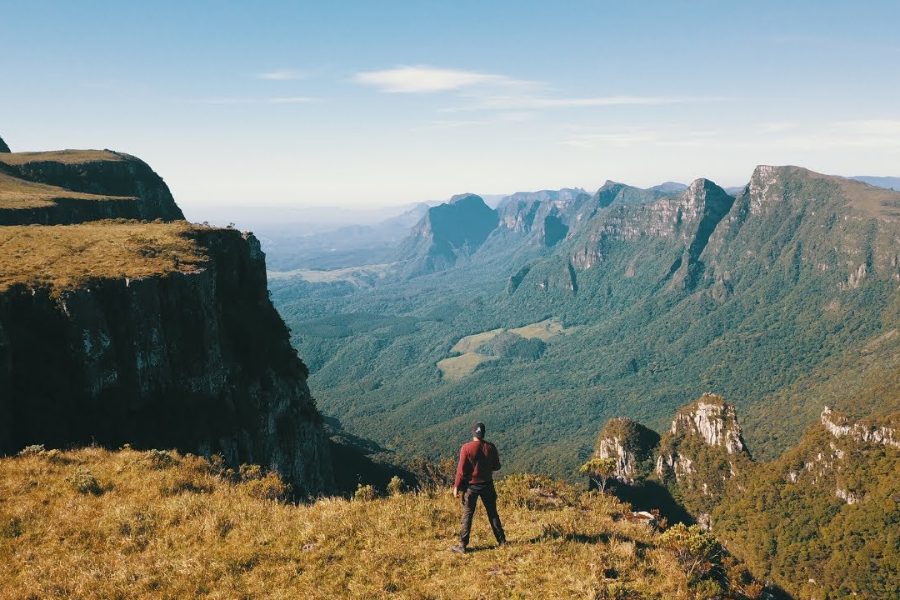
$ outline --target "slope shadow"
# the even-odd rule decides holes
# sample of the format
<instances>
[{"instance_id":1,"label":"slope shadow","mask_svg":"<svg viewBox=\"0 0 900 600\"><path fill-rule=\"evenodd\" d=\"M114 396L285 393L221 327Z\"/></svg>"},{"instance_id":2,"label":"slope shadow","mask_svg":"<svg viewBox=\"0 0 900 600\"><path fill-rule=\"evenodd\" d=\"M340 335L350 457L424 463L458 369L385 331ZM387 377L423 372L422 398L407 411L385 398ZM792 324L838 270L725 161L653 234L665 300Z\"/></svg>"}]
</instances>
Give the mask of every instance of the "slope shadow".
<instances>
[{"instance_id":1,"label":"slope shadow","mask_svg":"<svg viewBox=\"0 0 900 600\"><path fill-rule=\"evenodd\" d=\"M323 417L330 436L330 447L335 481L339 494L347 496L352 495L359 485L370 485L383 492L393 477L398 477L407 487L412 488L418 485L417 477L408 470L391 462L390 458L391 452L373 441L353 435L344 431L338 419L331 417Z\"/></svg>"}]
</instances>

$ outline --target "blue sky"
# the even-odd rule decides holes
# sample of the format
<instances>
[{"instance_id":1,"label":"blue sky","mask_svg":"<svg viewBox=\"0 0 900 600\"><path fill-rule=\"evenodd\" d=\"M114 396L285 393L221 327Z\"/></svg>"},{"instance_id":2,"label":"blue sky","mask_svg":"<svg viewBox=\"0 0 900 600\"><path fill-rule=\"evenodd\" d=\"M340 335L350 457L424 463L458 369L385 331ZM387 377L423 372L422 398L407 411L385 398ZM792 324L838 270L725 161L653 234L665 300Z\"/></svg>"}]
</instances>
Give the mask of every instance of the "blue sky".
<instances>
[{"instance_id":1,"label":"blue sky","mask_svg":"<svg viewBox=\"0 0 900 600\"><path fill-rule=\"evenodd\" d=\"M579 186L594 190L608 178L646 187L667 180L687 182L702 175L726 186L744 184L757 164L795 164L834 174L900 175L900 2L740 2L710 1L630 2L176 2L58 2L6 0L0 6L4 58L0 62L0 133L13 149L110 148L141 156L165 178L180 204L192 215L206 207L235 205L300 206L397 205L471 191L485 194Z\"/></svg>"}]
</instances>

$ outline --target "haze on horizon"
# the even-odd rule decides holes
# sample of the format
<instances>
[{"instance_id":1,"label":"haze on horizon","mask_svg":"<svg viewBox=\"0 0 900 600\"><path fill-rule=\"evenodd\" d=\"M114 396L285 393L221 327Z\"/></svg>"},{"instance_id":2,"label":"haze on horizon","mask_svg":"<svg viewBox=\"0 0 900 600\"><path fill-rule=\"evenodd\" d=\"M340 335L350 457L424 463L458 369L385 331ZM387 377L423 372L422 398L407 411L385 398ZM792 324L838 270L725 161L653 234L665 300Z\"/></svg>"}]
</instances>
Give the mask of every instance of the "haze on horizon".
<instances>
[{"instance_id":1,"label":"haze on horizon","mask_svg":"<svg viewBox=\"0 0 900 600\"><path fill-rule=\"evenodd\" d=\"M113 3L97 1L73 4L60 2L9 3L3 12L7 59L0 63L4 92L0 97L0 133L14 151L69 147L116 149L142 158L163 176L189 217L226 206L321 207L377 207L446 199L455 193L508 194L516 191L581 187L594 192L607 178L640 186L707 177L726 187L744 184L757 164L795 164L834 175L897 175L900 162L900 82L893 76L900 54L896 33L900 4L888 1L845 4L833 2L673 3L658 1L626 4L578 2L559 7L537 2L427 4L418 2L270 3L223 8L213 3Z\"/></svg>"}]
</instances>

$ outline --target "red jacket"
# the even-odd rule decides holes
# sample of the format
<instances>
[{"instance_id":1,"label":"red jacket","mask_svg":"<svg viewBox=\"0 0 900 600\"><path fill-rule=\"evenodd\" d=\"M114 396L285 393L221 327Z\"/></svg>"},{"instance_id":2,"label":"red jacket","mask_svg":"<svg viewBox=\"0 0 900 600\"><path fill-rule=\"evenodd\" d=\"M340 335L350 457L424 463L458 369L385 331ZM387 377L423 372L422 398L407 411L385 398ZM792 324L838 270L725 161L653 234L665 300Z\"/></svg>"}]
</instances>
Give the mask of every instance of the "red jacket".
<instances>
[{"instance_id":1,"label":"red jacket","mask_svg":"<svg viewBox=\"0 0 900 600\"><path fill-rule=\"evenodd\" d=\"M493 481L493 472L501 469L497 448L491 442L472 440L461 447L454 488L460 488L465 485L485 483Z\"/></svg>"}]
</instances>

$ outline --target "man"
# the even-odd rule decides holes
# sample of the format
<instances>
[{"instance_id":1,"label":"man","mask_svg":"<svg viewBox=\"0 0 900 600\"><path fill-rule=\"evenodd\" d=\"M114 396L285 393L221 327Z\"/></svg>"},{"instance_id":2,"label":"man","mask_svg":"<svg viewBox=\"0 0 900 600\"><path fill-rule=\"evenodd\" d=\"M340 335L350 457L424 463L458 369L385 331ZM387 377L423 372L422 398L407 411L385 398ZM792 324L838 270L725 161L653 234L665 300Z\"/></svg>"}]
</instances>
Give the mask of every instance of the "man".
<instances>
[{"instance_id":1,"label":"man","mask_svg":"<svg viewBox=\"0 0 900 600\"><path fill-rule=\"evenodd\" d=\"M462 519L459 544L452 547L452 551L461 554L465 553L468 545L473 515L479 498L481 498L486 510L493 533L499 545L503 546L506 542L505 534L496 507L497 496L493 482L493 472L501 468L498 452L494 444L484 441L485 425L479 422L472 427L472 440L462 446L453 490L454 498L462 494L462 503L464 507Z\"/></svg>"}]
</instances>

